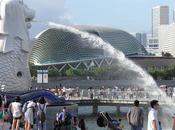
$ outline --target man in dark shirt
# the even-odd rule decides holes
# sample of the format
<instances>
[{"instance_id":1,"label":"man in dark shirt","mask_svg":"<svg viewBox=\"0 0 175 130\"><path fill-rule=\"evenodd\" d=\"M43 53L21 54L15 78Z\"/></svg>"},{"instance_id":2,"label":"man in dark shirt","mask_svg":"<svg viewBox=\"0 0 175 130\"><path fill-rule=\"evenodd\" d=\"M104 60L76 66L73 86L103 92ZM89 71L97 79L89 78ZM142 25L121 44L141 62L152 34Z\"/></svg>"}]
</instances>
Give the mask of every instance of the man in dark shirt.
<instances>
[{"instance_id":1,"label":"man in dark shirt","mask_svg":"<svg viewBox=\"0 0 175 130\"><path fill-rule=\"evenodd\" d=\"M143 126L143 119L144 121L143 117L144 117L143 111L139 106L139 102L140 101L136 100L134 102L134 107L133 107L128 111L127 116L128 123L130 124L131 128L131 130L142 130Z\"/></svg>"}]
</instances>

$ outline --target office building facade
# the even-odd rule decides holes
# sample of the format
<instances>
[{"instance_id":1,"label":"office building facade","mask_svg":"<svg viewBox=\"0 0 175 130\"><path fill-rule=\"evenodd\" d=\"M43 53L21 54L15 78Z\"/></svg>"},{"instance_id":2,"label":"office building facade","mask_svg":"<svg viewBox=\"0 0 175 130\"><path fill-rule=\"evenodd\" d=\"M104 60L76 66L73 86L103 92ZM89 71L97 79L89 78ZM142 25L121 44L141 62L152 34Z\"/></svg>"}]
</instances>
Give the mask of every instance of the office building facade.
<instances>
[{"instance_id":1,"label":"office building facade","mask_svg":"<svg viewBox=\"0 0 175 130\"><path fill-rule=\"evenodd\" d=\"M157 7L153 7L152 10L152 37L158 37L158 27L161 25L168 25L169 23L169 7L167 6L155 6Z\"/></svg>"},{"instance_id":2,"label":"office building facade","mask_svg":"<svg viewBox=\"0 0 175 130\"><path fill-rule=\"evenodd\" d=\"M159 32L158 30L159 36L158 35L159 40L159 48L160 52L169 53L173 56L175 56L175 23L173 23L169 25L161 25L159 28Z\"/></svg>"},{"instance_id":3,"label":"office building facade","mask_svg":"<svg viewBox=\"0 0 175 130\"><path fill-rule=\"evenodd\" d=\"M152 35L147 35L147 44L146 49L150 55L160 56L159 47L159 41L158 37L152 37Z\"/></svg>"}]
</instances>

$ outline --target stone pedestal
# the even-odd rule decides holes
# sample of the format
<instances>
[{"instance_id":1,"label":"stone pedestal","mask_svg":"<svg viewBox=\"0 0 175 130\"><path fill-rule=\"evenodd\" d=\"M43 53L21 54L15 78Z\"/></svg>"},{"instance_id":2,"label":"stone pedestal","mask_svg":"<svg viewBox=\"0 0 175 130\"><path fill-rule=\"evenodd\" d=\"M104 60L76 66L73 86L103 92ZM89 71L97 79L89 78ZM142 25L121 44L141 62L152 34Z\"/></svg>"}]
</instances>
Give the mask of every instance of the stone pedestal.
<instances>
[{"instance_id":1,"label":"stone pedestal","mask_svg":"<svg viewBox=\"0 0 175 130\"><path fill-rule=\"evenodd\" d=\"M28 90L28 89L31 85L31 79L28 62L28 54L27 52L23 52L19 49L21 49L20 43L15 43L19 45L14 48L16 49L10 52L4 53L0 53L0 88L1 90L3 86L5 91L11 91L16 90L20 91L24 90Z\"/></svg>"}]
</instances>

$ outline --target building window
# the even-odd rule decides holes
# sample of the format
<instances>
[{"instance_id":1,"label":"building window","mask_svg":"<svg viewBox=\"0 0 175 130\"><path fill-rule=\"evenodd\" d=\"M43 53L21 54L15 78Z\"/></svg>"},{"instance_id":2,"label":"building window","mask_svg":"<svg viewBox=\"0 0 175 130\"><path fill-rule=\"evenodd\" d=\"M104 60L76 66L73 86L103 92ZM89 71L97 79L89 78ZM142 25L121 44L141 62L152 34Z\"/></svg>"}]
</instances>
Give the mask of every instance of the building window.
<instances>
[{"instance_id":1,"label":"building window","mask_svg":"<svg viewBox=\"0 0 175 130\"><path fill-rule=\"evenodd\" d=\"M158 47L158 45L156 44L154 45L149 45L149 47Z\"/></svg>"}]
</instances>

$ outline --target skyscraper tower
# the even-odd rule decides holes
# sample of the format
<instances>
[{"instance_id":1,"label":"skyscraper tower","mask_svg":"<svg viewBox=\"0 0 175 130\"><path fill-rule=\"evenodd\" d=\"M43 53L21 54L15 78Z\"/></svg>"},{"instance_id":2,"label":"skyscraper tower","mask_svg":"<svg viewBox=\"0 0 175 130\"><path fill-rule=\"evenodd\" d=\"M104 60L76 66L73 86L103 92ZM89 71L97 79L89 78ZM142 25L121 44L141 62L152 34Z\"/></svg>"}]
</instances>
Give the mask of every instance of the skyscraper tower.
<instances>
[{"instance_id":1,"label":"skyscraper tower","mask_svg":"<svg viewBox=\"0 0 175 130\"><path fill-rule=\"evenodd\" d=\"M167 6L155 6L157 7L153 7L152 10L152 37L157 37L158 35L158 29L159 25L168 25L169 23L169 7Z\"/></svg>"}]
</instances>

